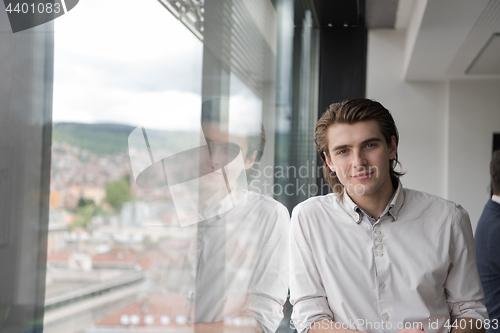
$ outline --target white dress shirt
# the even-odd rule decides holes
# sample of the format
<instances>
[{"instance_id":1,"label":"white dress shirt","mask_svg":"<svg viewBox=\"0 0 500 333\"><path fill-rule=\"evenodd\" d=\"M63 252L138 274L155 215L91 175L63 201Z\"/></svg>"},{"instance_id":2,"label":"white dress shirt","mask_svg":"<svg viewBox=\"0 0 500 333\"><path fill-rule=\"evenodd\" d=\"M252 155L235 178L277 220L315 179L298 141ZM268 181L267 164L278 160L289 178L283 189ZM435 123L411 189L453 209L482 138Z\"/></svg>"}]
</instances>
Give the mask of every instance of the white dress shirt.
<instances>
[{"instance_id":1,"label":"white dress shirt","mask_svg":"<svg viewBox=\"0 0 500 333\"><path fill-rule=\"evenodd\" d=\"M492 195L492 196L491 200L500 204L500 196L496 195Z\"/></svg>"},{"instance_id":2,"label":"white dress shirt","mask_svg":"<svg viewBox=\"0 0 500 333\"><path fill-rule=\"evenodd\" d=\"M404 188L400 184L385 213L373 225L346 193L340 195L332 194L310 198L293 209L290 233L290 301L294 307L292 319L299 332L306 332L312 323L317 322L327 325L329 320L344 324L344 328L372 332L395 332L421 322L425 331L443 333L448 331L445 325L451 325L456 318L467 317L481 319L487 319L487 312L483 302L484 297L477 270L472 229L468 214L461 206L447 200L421 192Z\"/></svg>"},{"instance_id":3,"label":"white dress shirt","mask_svg":"<svg viewBox=\"0 0 500 333\"><path fill-rule=\"evenodd\" d=\"M267 196L248 191L244 199L235 207L221 215L205 220L197 225L197 238L192 245L187 258L193 270L191 277L195 280L187 281L195 292L195 302L194 306L195 322L212 322L225 321L228 325L233 319L248 316L254 318L260 325L265 333L275 332L284 316L283 308L288 292L288 234L290 218L287 208L275 200Z\"/></svg>"}]
</instances>

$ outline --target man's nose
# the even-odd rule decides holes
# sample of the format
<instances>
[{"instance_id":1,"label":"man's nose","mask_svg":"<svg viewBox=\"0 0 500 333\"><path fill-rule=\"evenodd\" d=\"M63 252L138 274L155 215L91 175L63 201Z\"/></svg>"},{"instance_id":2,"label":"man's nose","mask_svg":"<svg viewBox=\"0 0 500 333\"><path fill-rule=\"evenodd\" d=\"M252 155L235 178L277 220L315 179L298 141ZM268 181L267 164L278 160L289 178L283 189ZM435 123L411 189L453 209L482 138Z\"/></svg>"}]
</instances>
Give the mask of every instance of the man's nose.
<instances>
[{"instance_id":1,"label":"man's nose","mask_svg":"<svg viewBox=\"0 0 500 333\"><path fill-rule=\"evenodd\" d=\"M362 150L354 150L353 153L353 162L352 160L353 167L360 167L365 166L367 162L366 159L365 155Z\"/></svg>"}]
</instances>

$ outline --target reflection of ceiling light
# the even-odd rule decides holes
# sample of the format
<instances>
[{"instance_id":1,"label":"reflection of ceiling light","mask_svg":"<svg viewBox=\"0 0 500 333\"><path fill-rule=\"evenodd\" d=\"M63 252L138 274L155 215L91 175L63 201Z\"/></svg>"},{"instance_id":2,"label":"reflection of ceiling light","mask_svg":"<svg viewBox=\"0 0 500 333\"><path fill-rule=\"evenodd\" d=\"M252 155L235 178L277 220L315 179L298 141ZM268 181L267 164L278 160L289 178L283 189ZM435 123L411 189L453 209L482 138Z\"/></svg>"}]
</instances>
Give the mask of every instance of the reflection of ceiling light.
<instances>
[{"instance_id":1,"label":"reflection of ceiling light","mask_svg":"<svg viewBox=\"0 0 500 333\"><path fill-rule=\"evenodd\" d=\"M492 35L490 39L486 43L482 50L478 54L469 67L466 71L467 74L487 75L490 74L500 74L500 32Z\"/></svg>"},{"instance_id":2,"label":"reflection of ceiling light","mask_svg":"<svg viewBox=\"0 0 500 333\"><path fill-rule=\"evenodd\" d=\"M182 325L186 324L187 321L185 316L181 315L177 315L176 318L176 322L178 325Z\"/></svg>"},{"instance_id":3,"label":"reflection of ceiling light","mask_svg":"<svg viewBox=\"0 0 500 333\"><path fill-rule=\"evenodd\" d=\"M125 314L124 314L122 315L121 315L120 319L120 323L123 325L128 325L129 323L129 316Z\"/></svg>"},{"instance_id":4,"label":"reflection of ceiling light","mask_svg":"<svg viewBox=\"0 0 500 333\"><path fill-rule=\"evenodd\" d=\"M170 324L170 317L167 315L162 315L160 319L160 321L162 325L166 325Z\"/></svg>"},{"instance_id":5,"label":"reflection of ceiling light","mask_svg":"<svg viewBox=\"0 0 500 333\"><path fill-rule=\"evenodd\" d=\"M150 325L154 324L154 317L151 315L146 315L144 319L144 321L146 325Z\"/></svg>"},{"instance_id":6,"label":"reflection of ceiling light","mask_svg":"<svg viewBox=\"0 0 500 333\"><path fill-rule=\"evenodd\" d=\"M138 325L140 322L140 317L138 315L134 314L130 316L130 324L133 325Z\"/></svg>"}]
</instances>

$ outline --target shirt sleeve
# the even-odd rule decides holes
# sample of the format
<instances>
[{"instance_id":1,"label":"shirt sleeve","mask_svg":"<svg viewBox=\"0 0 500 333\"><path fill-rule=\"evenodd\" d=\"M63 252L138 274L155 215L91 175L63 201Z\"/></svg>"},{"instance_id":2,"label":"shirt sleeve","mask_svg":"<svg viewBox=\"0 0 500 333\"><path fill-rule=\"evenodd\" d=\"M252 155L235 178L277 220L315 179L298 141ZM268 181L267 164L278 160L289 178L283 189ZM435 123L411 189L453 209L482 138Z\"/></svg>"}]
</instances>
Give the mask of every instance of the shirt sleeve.
<instances>
[{"instance_id":1,"label":"shirt sleeve","mask_svg":"<svg viewBox=\"0 0 500 333\"><path fill-rule=\"evenodd\" d=\"M290 258L289 262L290 268L289 280L290 288L290 301L293 306L292 321L293 326L301 333L306 332L313 323L323 320L333 320L334 316L329 307L324 287L313 257L313 253L304 233L301 224L301 220L300 205L293 210L292 214L289 238L289 244L290 248L289 253Z\"/></svg>"},{"instance_id":2,"label":"shirt sleeve","mask_svg":"<svg viewBox=\"0 0 500 333\"><path fill-rule=\"evenodd\" d=\"M259 258L252 280L249 291L249 300L248 309L254 319L258 321L265 333L270 333L275 332L284 316L283 309L288 293L288 234L290 219L288 210L283 206L279 206L266 222L268 230Z\"/></svg>"},{"instance_id":3,"label":"shirt sleeve","mask_svg":"<svg viewBox=\"0 0 500 333\"><path fill-rule=\"evenodd\" d=\"M483 301L484 296L479 276L475 258L475 250L472 229L468 213L461 206L457 206L454 212L451 230L452 243L452 247L450 251L450 266L445 284L447 301L452 323L458 318L471 318L483 320L489 318Z\"/></svg>"}]
</instances>

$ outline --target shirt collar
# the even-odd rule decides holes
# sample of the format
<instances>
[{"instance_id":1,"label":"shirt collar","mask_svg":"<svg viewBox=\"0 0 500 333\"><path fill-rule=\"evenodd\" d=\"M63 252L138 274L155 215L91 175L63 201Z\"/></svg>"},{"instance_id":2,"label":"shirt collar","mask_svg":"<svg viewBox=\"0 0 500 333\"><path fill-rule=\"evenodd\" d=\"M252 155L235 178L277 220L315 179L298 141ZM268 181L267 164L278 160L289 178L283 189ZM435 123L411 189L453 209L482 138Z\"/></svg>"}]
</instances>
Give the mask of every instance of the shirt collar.
<instances>
[{"instance_id":1,"label":"shirt collar","mask_svg":"<svg viewBox=\"0 0 500 333\"><path fill-rule=\"evenodd\" d=\"M392 222L395 222L397 219L398 213L404 202L404 193L402 184L399 180L398 185L396 190L391 199L386 207L383 215L388 214L392 217ZM354 222L359 223L361 222L363 215L360 208L350 197L344 189L342 196L342 203L346 212L353 218Z\"/></svg>"},{"instance_id":2,"label":"shirt collar","mask_svg":"<svg viewBox=\"0 0 500 333\"><path fill-rule=\"evenodd\" d=\"M231 197L231 192L222 199L209 205L203 209L200 208L199 215L203 220L207 220L217 216L219 220L224 214L224 213L230 210L234 207L233 201Z\"/></svg>"},{"instance_id":3,"label":"shirt collar","mask_svg":"<svg viewBox=\"0 0 500 333\"><path fill-rule=\"evenodd\" d=\"M237 190L233 190L221 200L210 205L203 210L199 212L199 216L203 220L207 220L216 217L219 219L225 216L228 212L236 207L243 201L247 198L248 192L247 190L243 191Z\"/></svg>"},{"instance_id":4,"label":"shirt collar","mask_svg":"<svg viewBox=\"0 0 500 333\"><path fill-rule=\"evenodd\" d=\"M493 194L491 200L495 202L500 204L500 196L494 195Z\"/></svg>"}]
</instances>

